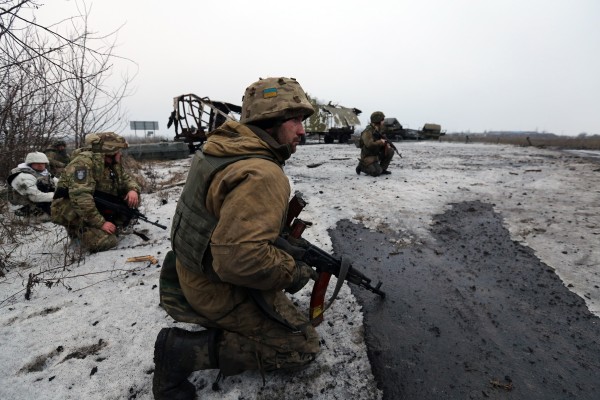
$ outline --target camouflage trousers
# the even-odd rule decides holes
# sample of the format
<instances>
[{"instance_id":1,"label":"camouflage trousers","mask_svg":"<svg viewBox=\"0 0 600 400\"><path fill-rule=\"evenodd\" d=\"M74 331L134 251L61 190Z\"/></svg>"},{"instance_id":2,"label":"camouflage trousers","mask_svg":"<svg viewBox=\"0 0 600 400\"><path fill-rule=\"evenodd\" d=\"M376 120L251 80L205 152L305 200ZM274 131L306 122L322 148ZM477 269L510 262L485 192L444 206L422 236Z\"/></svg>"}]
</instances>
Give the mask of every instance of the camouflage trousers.
<instances>
[{"instance_id":1,"label":"camouflage trousers","mask_svg":"<svg viewBox=\"0 0 600 400\"><path fill-rule=\"evenodd\" d=\"M57 224L61 225L65 227L70 238L76 239L80 240L82 246L87 250L93 253L107 250L116 247L118 243L118 238L116 234L109 234L99 228L92 227L85 224L81 217L80 218L70 205L70 203L64 199L52 201L51 210L52 221ZM128 222L116 215L113 222L118 228L122 226Z\"/></svg>"},{"instance_id":2,"label":"camouflage trousers","mask_svg":"<svg viewBox=\"0 0 600 400\"><path fill-rule=\"evenodd\" d=\"M358 164L357 170L365 173L371 176L375 177L380 175L387 170L392 159L394 154L393 150L389 149L389 151L381 151L377 157L376 156L368 157L363 160L359 161L359 166Z\"/></svg>"},{"instance_id":3,"label":"camouflage trousers","mask_svg":"<svg viewBox=\"0 0 600 400\"><path fill-rule=\"evenodd\" d=\"M70 237L79 239L84 248L92 253L104 251L116 247L118 243L118 237L114 234L109 234L102 230L97 228L85 227L77 229L78 228L67 227L67 231Z\"/></svg>"},{"instance_id":4,"label":"camouflage trousers","mask_svg":"<svg viewBox=\"0 0 600 400\"><path fill-rule=\"evenodd\" d=\"M217 321L208 320L197 313L195 322L207 328L218 328L223 330L222 339L218 345L219 361L219 368L225 376L235 375L246 370L272 371L282 369L295 370L303 367L315 359L320 349L319 337L316 331L308 321L308 317L301 313L286 296L283 292L276 292L273 307L280 315L293 325L305 327L304 332L295 332L270 318L249 297L229 313ZM177 274L181 277L180 282L188 282L180 287L192 307L196 309L202 309L194 306L195 293L193 273L177 263Z\"/></svg>"}]
</instances>

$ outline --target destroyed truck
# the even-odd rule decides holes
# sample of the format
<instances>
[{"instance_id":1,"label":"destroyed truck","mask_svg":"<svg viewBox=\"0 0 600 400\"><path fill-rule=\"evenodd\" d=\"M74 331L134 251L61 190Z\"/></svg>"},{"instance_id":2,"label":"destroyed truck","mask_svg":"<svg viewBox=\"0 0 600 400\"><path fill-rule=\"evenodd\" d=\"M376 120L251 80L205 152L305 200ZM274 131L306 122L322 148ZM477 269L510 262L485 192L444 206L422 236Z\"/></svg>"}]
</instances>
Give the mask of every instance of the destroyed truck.
<instances>
[{"instance_id":1,"label":"destroyed truck","mask_svg":"<svg viewBox=\"0 0 600 400\"><path fill-rule=\"evenodd\" d=\"M338 143L347 143L350 139L355 130L355 126L360 125L360 121L358 117L362 111L356 108L349 108L333 104L330 102L326 105L318 105L316 113L305 121L306 136L318 135L319 142L323 138L324 142L328 144L338 141Z\"/></svg>"},{"instance_id":2,"label":"destroyed truck","mask_svg":"<svg viewBox=\"0 0 600 400\"><path fill-rule=\"evenodd\" d=\"M200 97L194 94L184 94L174 98L173 103L173 110L170 115L167 126L169 129L173 124L175 131L175 141L182 141L188 145L190 154L199 149L206 140L206 134L219 126L227 120L239 121L241 114L241 107L230 103L210 100L208 97Z\"/></svg>"},{"instance_id":3,"label":"destroyed truck","mask_svg":"<svg viewBox=\"0 0 600 400\"><path fill-rule=\"evenodd\" d=\"M439 140L439 137L445 135L445 131L441 131L441 127L439 124L427 123L425 123L422 129L422 133L425 140L426 139Z\"/></svg>"},{"instance_id":4,"label":"destroyed truck","mask_svg":"<svg viewBox=\"0 0 600 400\"><path fill-rule=\"evenodd\" d=\"M393 141L410 140L438 140L440 136L445 135L445 132L441 131L441 126L438 124L428 123L424 124L423 128L419 130L404 128L396 118L385 118L383 122L383 131L389 140Z\"/></svg>"}]
</instances>

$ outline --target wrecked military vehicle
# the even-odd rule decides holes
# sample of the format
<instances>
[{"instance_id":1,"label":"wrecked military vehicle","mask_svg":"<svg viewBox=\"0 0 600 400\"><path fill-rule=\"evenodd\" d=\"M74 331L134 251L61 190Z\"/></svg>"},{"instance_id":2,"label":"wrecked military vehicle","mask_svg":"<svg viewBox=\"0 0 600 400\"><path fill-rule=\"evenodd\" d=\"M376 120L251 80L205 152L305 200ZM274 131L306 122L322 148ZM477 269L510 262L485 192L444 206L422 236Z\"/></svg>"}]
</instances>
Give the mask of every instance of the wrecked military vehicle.
<instances>
[{"instance_id":1,"label":"wrecked military vehicle","mask_svg":"<svg viewBox=\"0 0 600 400\"><path fill-rule=\"evenodd\" d=\"M185 94L173 98L173 109L169 117L167 128L174 126L175 132L175 141L184 141L188 146L189 152L193 153L200 148L206 139L206 134L219 126L227 120L239 121L241 116L241 106L226 102L211 100L207 97L201 97L194 94ZM354 108L349 108L336 105L330 103L326 105L318 105L318 111L305 121L305 128L308 135L318 135L320 140L323 135L325 143L332 143L337 140L341 144L349 141L356 125L360 125L359 115L361 110ZM305 135L301 144L305 144L306 139Z\"/></svg>"},{"instance_id":2,"label":"wrecked military vehicle","mask_svg":"<svg viewBox=\"0 0 600 400\"><path fill-rule=\"evenodd\" d=\"M426 123L421 130L410 129L404 128L396 118L385 118L383 122L383 132L385 133L389 140L393 141L408 140L439 140L439 137L445 135L439 124Z\"/></svg>"},{"instance_id":3,"label":"wrecked military vehicle","mask_svg":"<svg viewBox=\"0 0 600 400\"><path fill-rule=\"evenodd\" d=\"M318 135L319 142L323 136L324 142L329 144L337 141L340 143L347 143L351 138L356 126L361 124L358 116L362 111L356 108L349 108L333 104L330 102L326 105L317 105L317 112L310 117L305 122L306 136Z\"/></svg>"},{"instance_id":4,"label":"wrecked military vehicle","mask_svg":"<svg viewBox=\"0 0 600 400\"><path fill-rule=\"evenodd\" d=\"M200 97L194 94L184 94L174 98L173 103L173 110L169 117L167 128L170 128L173 124L175 131L175 141L181 141L187 144L190 154L199 149L206 140L206 134L219 126L228 120L239 121L241 114L241 106L225 102L211 100L207 97Z\"/></svg>"},{"instance_id":5,"label":"wrecked military vehicle","mask_svg":"<svg viewBox=\"0 0 600 400\"><path fill-rule=\"evenodd\" d=\"M445 135L445 131L441 131L441 127L439 124L427 123L425 123L421 131L424 137L424 139L428 139L439 140L439 137Z\"/></svg>"}]
</instances>

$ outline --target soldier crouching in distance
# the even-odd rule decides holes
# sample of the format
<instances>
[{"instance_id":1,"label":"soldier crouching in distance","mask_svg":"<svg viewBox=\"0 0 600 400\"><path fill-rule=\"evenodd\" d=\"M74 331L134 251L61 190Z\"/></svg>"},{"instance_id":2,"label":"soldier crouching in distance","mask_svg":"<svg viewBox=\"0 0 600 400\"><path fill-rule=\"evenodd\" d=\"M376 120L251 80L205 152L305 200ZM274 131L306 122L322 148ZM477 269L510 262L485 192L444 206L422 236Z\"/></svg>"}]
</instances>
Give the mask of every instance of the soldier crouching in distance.
<instances>
[{"instance_id":1,"label":"soldier crouching in distance","mask_svg":"<svg viewBox=\"0 0 600 400\"><path fill-rule=\"evenodd\" d=\"M388 168L395 152L390 145L384 138L382 132L383 123L385 116L383 112L377 111L371 114L370 123L361 134L359 145L361 149L361 154L358 166L356 168L356 173L359 174L362 172L375 177L384 174L391 174Z\"/></svg>"}]
</instances>

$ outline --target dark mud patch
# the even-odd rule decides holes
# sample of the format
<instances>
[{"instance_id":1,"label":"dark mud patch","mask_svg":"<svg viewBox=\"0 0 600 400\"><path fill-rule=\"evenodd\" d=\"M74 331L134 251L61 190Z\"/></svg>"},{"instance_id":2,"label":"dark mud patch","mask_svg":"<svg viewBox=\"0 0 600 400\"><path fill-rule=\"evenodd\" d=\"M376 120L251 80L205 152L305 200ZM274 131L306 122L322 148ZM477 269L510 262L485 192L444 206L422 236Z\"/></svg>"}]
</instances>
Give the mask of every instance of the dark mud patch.
<instances>
[{"instance_id":1,"label":"dark mud patch","mask_svg":"<svg viewBox=\"0 0 600 400\"><path fill-rule=\"evenodd\" d=\"M450 210L435 217L432 229L433 241L398 250L385 234L371 231L343 220L331 234L336 253L351 255L357 265L375 281L382 279L387 296L383 302L369 292L353 287L353 292L363 306L368 352L376 379L387 399L599 399L600 388L600 320L588 311L583 300L568 290L551 268L538 260L531 249L513 241L491 205L478 202L453 204Z\"/></svg>"}]
</instances>

